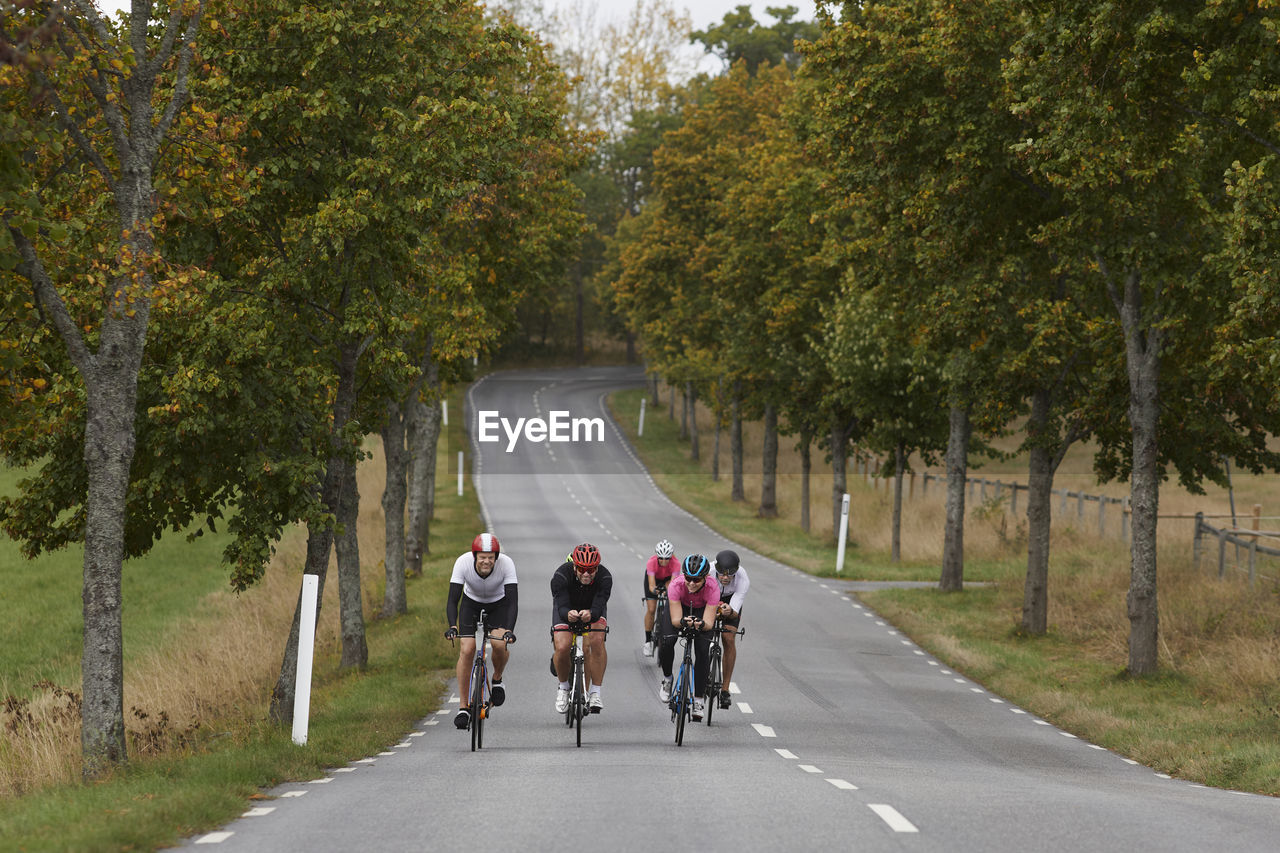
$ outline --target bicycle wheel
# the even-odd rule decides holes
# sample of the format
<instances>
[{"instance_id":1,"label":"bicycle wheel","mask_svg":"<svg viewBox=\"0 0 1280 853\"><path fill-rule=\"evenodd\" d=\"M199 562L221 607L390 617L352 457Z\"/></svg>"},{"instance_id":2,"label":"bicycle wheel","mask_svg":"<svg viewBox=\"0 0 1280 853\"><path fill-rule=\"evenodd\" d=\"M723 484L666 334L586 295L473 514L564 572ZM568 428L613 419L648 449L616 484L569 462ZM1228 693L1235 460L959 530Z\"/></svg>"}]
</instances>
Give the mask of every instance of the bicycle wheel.
<instances>
[{"instance_id":1,"label":"bicycle wheel","mask_svg":"<svg viewBox=\"0 0 1280 853\"><path fill-rule=\"evenodd\" d=\"M576 673L572 706L576 731L576 746L581 747L582 720L586 713L586 699L584 666L580 661Z\"/></svg>"},{"instance_id":2,"label":"bicycle wheel","mask_svg":"<svg viewBox=\"0 0 1280 853\"><path fill-rule=\"evenodd\" d=\"M485 684L487 673L486 667L482 661L478 661L472 666L470 699L471 705L471 747L472 751L482 748L483 726L486 713L485 702Z\"/></svg>"},{"instance_id":3,"label":"bicycle wheel","mask_svg":"<svg viewBox=\"0 0 1280 853\"><path fill-rule=\"evenodd\" d=\"M721 664L721 649L717 644L713 644L710 654L708 687L706 697L706 702L704 711L706 724L710 727L713 710L718 704L722 681Z\"/></svg>"},{"instance_id":4,"label":"bicycle wheel","mask_svg":"<svg viewBox=\"0 0 1280 853\"><path fill-rule=\"evenodd\" d=\"M676 717L676 745L682 745L686 721L691 714L692 688L692 666L686 662L681 665L679 698L677 702Z\"/></svg>"}]
</instances>

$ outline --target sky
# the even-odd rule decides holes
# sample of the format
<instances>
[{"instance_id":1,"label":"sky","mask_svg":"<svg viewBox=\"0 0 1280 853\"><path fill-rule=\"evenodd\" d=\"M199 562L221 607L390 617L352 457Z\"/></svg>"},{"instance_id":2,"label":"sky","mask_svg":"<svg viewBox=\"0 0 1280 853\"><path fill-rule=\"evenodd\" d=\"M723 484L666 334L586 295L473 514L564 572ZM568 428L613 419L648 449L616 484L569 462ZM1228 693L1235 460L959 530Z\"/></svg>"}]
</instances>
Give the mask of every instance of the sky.
<instances>
[{"instance_id":1,"label":"sky","mask_svg":"<svg viewBox=\"0 0 1280 853\"><path fill-rule=\"evenodd\" d=\"M756 19L768 23L772 21L764 12L765 6L796 6L799 10L796 20L813 20L815 17L814 0L672 0L672 5L686 9L692 17L695 28L702 29L712 24L721 21L726 13L733 11L739 5L749 5ZM600 17L623 18L630 9L634 7L636 0L595 0Z\"/></svg>"},{"instance_id":2,"label":"sky","mask_svg":"<svg viewBox=\"0 0 1280 853\"><path fill-rule=\"evenodd\" d=\"M671 0L674 6L685 9L690 13L695 28L702 29L723 19L724 14L732 11L739 5L750 5L757 20L771 21L764 12L765 6L794 6L800 9L796 19L813 20L815 16L814 0ZM600 17L621 20L634 5L637 0L595 0ZM98 0L99 9L112 14L117 10L130 7L130 0ZM555 0L546 0L547 5L556 5Z\"/></svg>"}]
</instances>

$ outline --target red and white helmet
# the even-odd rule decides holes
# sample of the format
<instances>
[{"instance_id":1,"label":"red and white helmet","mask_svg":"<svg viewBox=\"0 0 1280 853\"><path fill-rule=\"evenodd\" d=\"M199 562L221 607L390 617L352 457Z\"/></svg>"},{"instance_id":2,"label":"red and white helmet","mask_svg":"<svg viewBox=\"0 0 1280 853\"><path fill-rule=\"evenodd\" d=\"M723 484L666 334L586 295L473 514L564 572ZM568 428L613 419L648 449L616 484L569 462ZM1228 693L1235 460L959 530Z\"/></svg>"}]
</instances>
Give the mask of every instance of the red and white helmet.
<instances>
[{"instance_id":1,"label":"red and white helmet","mask_svg":"<svg viewBox=\"0 0 1280 853\"><path fill-rule=\"evenodd\" d=\"M474 538L471 549L473 556L480 552L492 552L497 556L500 552L500 544L496 536L490 533L481 533Z\"/></svg>"}]
</instances>

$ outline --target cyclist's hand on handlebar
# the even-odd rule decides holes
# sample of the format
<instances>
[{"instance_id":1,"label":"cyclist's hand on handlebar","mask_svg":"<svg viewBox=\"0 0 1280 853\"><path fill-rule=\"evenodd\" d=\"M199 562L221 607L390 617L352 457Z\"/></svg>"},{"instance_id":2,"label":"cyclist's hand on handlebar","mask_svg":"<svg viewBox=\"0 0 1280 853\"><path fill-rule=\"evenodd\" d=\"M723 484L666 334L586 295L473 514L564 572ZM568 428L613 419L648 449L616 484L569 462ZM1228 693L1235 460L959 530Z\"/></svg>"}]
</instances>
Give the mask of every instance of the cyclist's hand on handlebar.
<instances>
[{"instance_id":1,"label":"cyclist's hand on handlebar","mask_svg":"<svg viewBox=\"0 0 1280 853\"><path fill-rule=\"evenodd\" d=\"M444 634L444 638L451 640L451 641L459 636L459 632L457 626L450 626Z\"/></svg>"},{"instance_id":2,"label":"cyclist's hand on handlebar","mask_svg":"<svg viewBox=\"0 0 1280 853\"><path fill-rule=\"evenodd\" d=\"M514 644L516 641L516 637L512 631L506 631L501 639L508 644Z\"/></svg>"}]
</instances>

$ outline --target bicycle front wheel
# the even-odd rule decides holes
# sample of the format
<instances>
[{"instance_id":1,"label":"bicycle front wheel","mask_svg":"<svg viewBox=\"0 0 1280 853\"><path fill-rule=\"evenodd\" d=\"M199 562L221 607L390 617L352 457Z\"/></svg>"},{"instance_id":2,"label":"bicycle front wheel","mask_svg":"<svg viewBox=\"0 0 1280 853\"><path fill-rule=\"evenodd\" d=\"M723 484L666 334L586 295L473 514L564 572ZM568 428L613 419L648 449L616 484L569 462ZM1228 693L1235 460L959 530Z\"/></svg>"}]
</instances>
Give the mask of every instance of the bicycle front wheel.
<instances>
[{"instance_id":1,"label":"bicycle front wheel","mask_svg":"<svg viewBox=\"0 0 1280 853\"><path fill-rule=\"evenodd\" d=\"M577 668L575 680L572 707L576 732L576 746L581 747L581 740L582 720L586 713L586 696L584 666L581 661Z\"/></svg>"},{"instance_id":2,"label":"bicycle front wheel","mask_svg":"<svg viewBox=\"0 0 1280 853\"><path fill-rule=\"evenodd\" d=\"M477 661L473 666L471 677L470 701L471 705L471 746L472 752L483 747L483 726L487 710L485 706L486 668L482 662Z\"/></svg>"},{"instance_id":3,"label":"bicycle front wheel","mask_svg":"<svg viewBox=\"0 0 1280 853\"><path fill-rule=\"evenodd\" d=\"M713 646L710 657L708 687L704 712L706 723L710 727L713 710L718 704L722 681L721 664L721 655L718 647Z\"/></svg>"},{"instance_id":4,"label":"bicycle front wheel","mask_svg":"<svg viewBox=\"0 0 1280 853\"><path fill-rule=\"evenodd\" d=\"M675 741L678 746L682 746L686 722L691 714L692 690L692 669L689 665L683 664L680 671L680 685L676 711L676 734Z\"/></svg>"}]
</instances>

